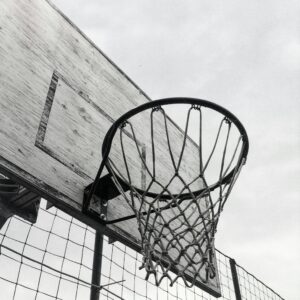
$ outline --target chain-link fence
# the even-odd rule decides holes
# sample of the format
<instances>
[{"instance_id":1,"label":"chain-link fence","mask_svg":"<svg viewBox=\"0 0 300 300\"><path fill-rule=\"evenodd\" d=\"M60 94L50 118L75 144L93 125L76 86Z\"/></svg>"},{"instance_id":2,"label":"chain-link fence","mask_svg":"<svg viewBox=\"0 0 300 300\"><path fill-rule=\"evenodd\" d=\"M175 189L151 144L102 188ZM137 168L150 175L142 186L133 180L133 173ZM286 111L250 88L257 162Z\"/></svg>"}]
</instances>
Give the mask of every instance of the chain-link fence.
<instances>
[{"instance_id":1,"label":"chain-link fence","mask_svg":"<svg viewBox=\"0 0 300 300\"><path fill-rule=\"evenodd\" d=\"M92 275L95 231L84 224L55 208L46 209L46 201L42 201L37 222L32 224L18 217L13 217L7 221L0 232L0 289L1 293L0 298L5 300L16 299L28 300L35 299L48 299L79 300L90 299ZM216 299L198 287L188 288L179 280L171 288L165 280L158 288L152 279L145 280L146 271L138 269L142 263L142 258L140 254L118 242L110 243L108 238L104 237L102 264L100 298L109 300L118 299L152 300L156 299L179 300ZM217 251L217 259L222 295L219 299L284 299L275 292L220 251Z\"/></svg>"}]
</instances>

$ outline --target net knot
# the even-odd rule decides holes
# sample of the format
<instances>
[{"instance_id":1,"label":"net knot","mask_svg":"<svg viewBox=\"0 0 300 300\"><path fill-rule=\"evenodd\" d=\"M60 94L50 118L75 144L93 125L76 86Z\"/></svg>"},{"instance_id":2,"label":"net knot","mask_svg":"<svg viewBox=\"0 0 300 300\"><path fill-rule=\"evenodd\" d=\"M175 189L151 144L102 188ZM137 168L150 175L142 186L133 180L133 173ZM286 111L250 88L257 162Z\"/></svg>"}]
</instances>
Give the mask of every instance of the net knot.
<instances>
[{"instance_id":1,"label":"net knot","mask_svg":"<svg viewBox=\"0 0 300 300\"><path fill-rule=\"evenodd\" d=\"M155 106L157 107L153 107L152 110L153 112L162 111L163 111L161 106Z\"/></svg>"},{"instance_id":2,"label":"net knot","mask_svg":"<svg viewBox=\"0 0 300 300\"><path fill-rule=\"evenodd\" d=\"M197 105L193 104L192 107L192 109L200 111L201 110L201 106L199 105Z\"/></svg>"},{"instance_id":3,"label":"net knot","mask_svg":"<svg viewBox=\"0 0 300 300\"><path fill-rule=\"evenodd\" d=\"M127 120L123 122L120 126L121 129L125 128L128 124L128 121Z\"/></svg>"}]
</instances>

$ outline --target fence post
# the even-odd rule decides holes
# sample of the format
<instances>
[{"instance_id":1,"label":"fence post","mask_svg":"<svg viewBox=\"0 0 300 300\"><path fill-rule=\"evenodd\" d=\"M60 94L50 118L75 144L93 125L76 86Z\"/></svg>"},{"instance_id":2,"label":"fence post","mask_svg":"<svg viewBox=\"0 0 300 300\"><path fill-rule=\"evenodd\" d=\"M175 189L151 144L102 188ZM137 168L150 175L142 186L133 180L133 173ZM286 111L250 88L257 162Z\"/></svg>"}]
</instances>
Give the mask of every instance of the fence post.
<instances>
[{"instance_id":1,"label":"fence post","mask_svg":"<svg viewBox=\"0 0 300 300\"><path fill-rule=\"evenodd\" d=\"M236 266L236 263L234 259L230 258L229 259L230 265L232 277L234 288L236 300L242 300L240 289L238 277Z\"/></svg>"},{"instance_id":2,"label":"fence post","mask_svg":"<svg viewBox=\"0 0 300 300\"><path fill-rule=\"evenodd\" d=\"M94 252L93 261L92 280L92 284L94 284L99 286L100 285L102 261L103 241L103 234L98 231L96 231L95 237ZM90 300L99 300L100 293L100 289L96 287L92 286L91 289Z\"/></svg>"}]
</instances>

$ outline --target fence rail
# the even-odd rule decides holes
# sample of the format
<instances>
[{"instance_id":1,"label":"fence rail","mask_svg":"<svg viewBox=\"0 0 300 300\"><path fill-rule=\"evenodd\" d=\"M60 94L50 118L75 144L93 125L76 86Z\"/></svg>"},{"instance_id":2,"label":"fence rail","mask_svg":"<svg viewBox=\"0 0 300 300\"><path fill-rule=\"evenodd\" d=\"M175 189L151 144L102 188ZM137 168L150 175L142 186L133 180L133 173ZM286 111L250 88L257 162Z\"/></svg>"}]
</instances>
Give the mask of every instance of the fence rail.
<instances>
[{"instance_id":1,"label":"fence rail","mask_svg":"<svg viewBox=\"0 0 300 300\"><path fill-rule=\"evenodd\" d=\"M209 300L217 299L196 287L186 288L182 281L178 281L171 287L164 281L159 288L151 279L145 281L145 271L139 269L142 259L140 254L117 242L111 244L105 236L103 243L101 282L102 290L98 289L94 279L92 282L94 243L95 231L89 227L59 210L53 207L46 211L46 202L42 201L37 222L36 224L31 224L18 217L11 217L0 231L0 281L1 299L10 300L53 299L74 300L90 299L92 290L93 295L100 293L100 299L113 300L117 299L152 300L158 299L175 300ZM222 295L219 299L229 300L260 299L283 299L277 293L222 252L217 250L217 259Z\"/></svg>"}]
</instances>

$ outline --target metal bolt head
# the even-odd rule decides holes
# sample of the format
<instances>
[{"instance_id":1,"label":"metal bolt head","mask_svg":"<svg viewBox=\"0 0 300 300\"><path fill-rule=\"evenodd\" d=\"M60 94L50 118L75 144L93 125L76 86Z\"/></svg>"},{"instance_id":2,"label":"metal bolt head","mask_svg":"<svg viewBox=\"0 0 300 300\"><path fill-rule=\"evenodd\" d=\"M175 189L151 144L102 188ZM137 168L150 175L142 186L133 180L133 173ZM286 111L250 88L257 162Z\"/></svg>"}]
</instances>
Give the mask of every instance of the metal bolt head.
<instances>
[{"instance_id":1,"label":"metal bolt head","mask_svg":"<svg viewBox=\"0 0 300 300\"><path fill-rule=\"evenodd\" d=\"M100 218L103 220L106 220L106 218L105 214L100 214Z\"/></svg>"}]
</instances>

